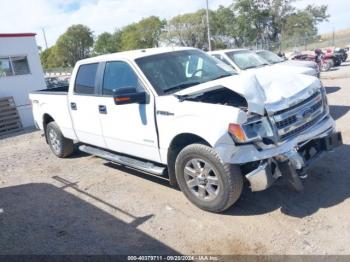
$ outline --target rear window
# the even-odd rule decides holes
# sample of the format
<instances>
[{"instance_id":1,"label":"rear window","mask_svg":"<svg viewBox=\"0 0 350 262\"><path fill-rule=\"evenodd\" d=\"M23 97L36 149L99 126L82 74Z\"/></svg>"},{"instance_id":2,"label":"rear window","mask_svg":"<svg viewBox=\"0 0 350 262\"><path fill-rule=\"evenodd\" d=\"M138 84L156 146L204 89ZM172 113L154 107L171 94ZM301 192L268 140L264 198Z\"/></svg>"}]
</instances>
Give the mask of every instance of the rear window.
<instances>
[{"instance_id":1,"label":"rear window","mask_svg":"<svg viewBox=\"0 0 350 262\"><path fill-rule=\"evenodd\" d=\"M77 74L75 83L74 92L78 94L94 94L95 92L95 87L96 75L98 66L97 62L93 64L88 64L82 65L80 66Z\"/></svg>"}]
</instances>

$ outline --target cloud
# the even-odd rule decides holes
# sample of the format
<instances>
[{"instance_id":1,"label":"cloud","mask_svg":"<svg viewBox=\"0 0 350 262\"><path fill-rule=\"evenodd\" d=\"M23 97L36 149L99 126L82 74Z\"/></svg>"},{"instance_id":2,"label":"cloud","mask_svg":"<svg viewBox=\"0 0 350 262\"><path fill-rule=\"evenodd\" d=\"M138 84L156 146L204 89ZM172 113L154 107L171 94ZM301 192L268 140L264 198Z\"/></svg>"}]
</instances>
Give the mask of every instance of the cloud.
<instances>
[{"instance_id":1,"label":"cloud","mask_svg":"<svg viewBox=\"0 0 350 262\"><path fill-rule=\"evenodd\" d=\"M145 0L141 1L137 0L37 0L33 1L23 0L0 0L1 12L2 21L7 21L1 24L1 31L6 32L36 32L38 45L44 46L44 41L42 32L42 28L45 28L47 39L49 46L53 45L57 39L70 25L79 23L87 25L93 30L95 35L105 31L111 32L130 23L138 21L143 18L152 15L158 16L162 18L170 18L181 13L193 12L206 6L205 0L181 0L177 1L171 0ZM228 5L232 3L232 0L209 0L210 4L210 8L216 8L220 5Z\"/></svg>"}]
</instances>

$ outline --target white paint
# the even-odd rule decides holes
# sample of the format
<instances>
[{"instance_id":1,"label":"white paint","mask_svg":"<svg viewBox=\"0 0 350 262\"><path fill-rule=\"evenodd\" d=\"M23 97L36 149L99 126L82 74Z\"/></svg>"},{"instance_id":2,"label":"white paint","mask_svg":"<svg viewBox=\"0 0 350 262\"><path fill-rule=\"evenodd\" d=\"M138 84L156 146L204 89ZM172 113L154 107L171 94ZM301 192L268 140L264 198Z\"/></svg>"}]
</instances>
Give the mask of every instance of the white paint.
<instances>
[{"instance_id":1,"label":"white paint","mask_svg":"<svg viewBox=\"0 0 350 262\"><path fill-rule=\"evenodd\" d=\"M37 101L33 108L36 120L42 129L43 114L48 113L57 123L65 137L119 152L162 163L167 165L167 155L169 147L176 136L184 134L195 134L206 141L219 152L225 152L219 155L230 163L232 156L237 152L237 148L245 149L245 146L236 146L228 132L229 123L244 124L247 120L247 113L236 107L218 104L202 103L185 100L181 101L173 95L158 96L153 87L134 61L138 58L159 53L183 50L191 50L191 48L175 48L160 48L143 51L138 50L118 53L86 59L78 62L73 71L68 94L52 95L37 93L30 94L30 98ZM299 99L302 94L312 89L321 87L320 81L314 77L303 75L270 72L256 73L248 72L200 84L180 91L176 95L186 95L206 92L223 86L240 94L248 101L248 111L263 115L267 106L275 102L283 102L284 108ZM75 79L79 66L84 64L122 60L130 64L142 81L146 90L150 95L150 102L142 108L139 104L115 105L112 97L75 95L73 91ZM313 127L316 133L308 132L308 140L312 138L333 126L333 120L321 126L317 124ZM261 152L272 152L273 156L280 154L281 147L275 147ZM98 105L106 105L108 114L98 114ZM77 110L72 112L67 101L77 103ZM245 155L254 159L259 153L254 154L254 150L249 150ZM169 114L156 114L156 120L154 116L154 108L161 112L169 112ZM298 144L293 141L288 144L292 149ZM145 121L141 121L140 112L144 113ZM159 139L157 142L156 123L158 128Z\"/></svg>"},{"instance_id":2,"label":"white paint","mask_svg":"<svg viewBox=\"0 0 350 262\"><path fill-rule=\"evenodd\" d=\"M262 67L245 69L241 69L237 63L229 56L227 54L228 52L239 51L250 51L246 49L229 49L225 50L220 50L209 52L207 53L215 57L215 55L219 55L232 66L234 70L240 73L247 71L250 71L258 74L259 73L263 75L267 73L274 74L278 73L287 74L301 74L313 76L317 76L317 73L315 69L305 66L306 67L300 66L296 66L290 63L285 65L277 64L266 65ZM255 53L253 52L251 51L251 53Z\"/></svg>"},{"instance_id":3,"label":"white paint","mask_svg":"<svg viewBox=\"0 0 350 262\"><path fill-rule=\"evenodd\" d=\"M32 91L38 90L46 88L43 71L40 61L36 41L34 36L24 37L0 37L0 57L24 55L28 57L27 58L30 70L30 74L24 75L0 77L0 97L6 97L13 96L22 122L23 127L33 126L34 122L32 113L32 109L29 98L29 93Z\"/></svg>"}]
</instances>

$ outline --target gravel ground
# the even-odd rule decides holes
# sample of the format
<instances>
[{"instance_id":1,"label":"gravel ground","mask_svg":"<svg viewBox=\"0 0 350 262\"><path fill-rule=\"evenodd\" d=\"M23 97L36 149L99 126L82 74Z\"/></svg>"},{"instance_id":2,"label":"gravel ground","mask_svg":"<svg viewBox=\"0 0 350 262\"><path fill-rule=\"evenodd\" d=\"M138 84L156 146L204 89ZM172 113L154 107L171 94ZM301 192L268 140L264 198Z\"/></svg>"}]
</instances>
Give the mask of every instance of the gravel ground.
<instances>
[{"instance_id":1,"label":"gravel ground","mask_svg":"<svg viewBox=\"0 0 350 262\"><path fill-rule=\"evenodd\" d=\"M235 206L223 214L213 214L202 211L194 206L177 190L170 187L165 179L147 175L111 164L101 159L79 153L68 159L58 159L51 153L39 131L29 132L0 140L0 254L189 254L350 254L349 240L350 236L350 163L349 159L350 151L350 113L350 91L350 62L336 70L325 73L323 82L327 89L332 114L336 120L338 129L343 132L344 145L318 162L312 170L309 177L305 182L305 190L301 193L290 192L284 185L277 185L263 192L253 193L246 189Z\"/></svg>"}]
</instances>

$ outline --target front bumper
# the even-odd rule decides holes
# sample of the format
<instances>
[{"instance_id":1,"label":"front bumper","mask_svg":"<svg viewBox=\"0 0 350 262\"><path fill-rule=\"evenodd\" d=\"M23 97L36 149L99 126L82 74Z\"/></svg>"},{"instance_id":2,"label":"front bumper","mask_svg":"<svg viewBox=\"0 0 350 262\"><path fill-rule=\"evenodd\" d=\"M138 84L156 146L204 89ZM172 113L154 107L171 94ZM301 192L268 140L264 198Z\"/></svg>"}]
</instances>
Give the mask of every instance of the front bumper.
<instances>
[{"instance_id":1,"label":"front bumper","mask_svg":"<svg viewBox=\"0 0 350 262\"><path fill-rule=\"evenodd\" d=\"M247 179L250 183L252 191L261 191L266 189L271 186L278 177L285 176L288 183L298 191L302 189L302 185L300 178L305 176L306 172L314 162L322 156L325 152L334 150L338 146L342 145L342 137L340 132L331 132L321 138L317 138L308 142L302 146L291 150L283 154L276 156L271 159L261 161L257 168L246 175Z\"/></svg>"},{"instance_id":2,"label":"front bumper","mask_svg":"<svg viewBox=\"0 0 350 262\"><path fill-rule=\"evenodd\" d=\"M335 123L330 115L326 115L326 116L313 126L302 133L295 137L278 145L272 145L269 147L259 149L253 144L239 145L239 146L232 144L220 144L216 145L215 149L224 163L237 164L241 164L272 158L276 156L281 155L292 150L297 147L301 144L307 143L308 141L327 136L334 131L335 127Z\"/></svg>"},{"instance_id":3,"label":"front bumper","mask_svg":"<svg viewBox=\"0 0 350 262\"><path fill-rule=\"evenodd\" d=\"M226 163L243 165L249 163L260 163L253 170L246 174L246 178L250 183L252 191L260 191L265 189L272 185L277 178L284 175L293 183L303 176L303 175L315 160L322 156L323 153L329 151L342 144L341 134L335 132L335 123L331 116L328 114L313 126L301 133L297 136L280 144L267 146L264 148L251 144L242 145L238 146L234 145L220 144L215 147L222 160ZM310 151L317 151L317 155Z\"/></svg>"}]
</instances>

